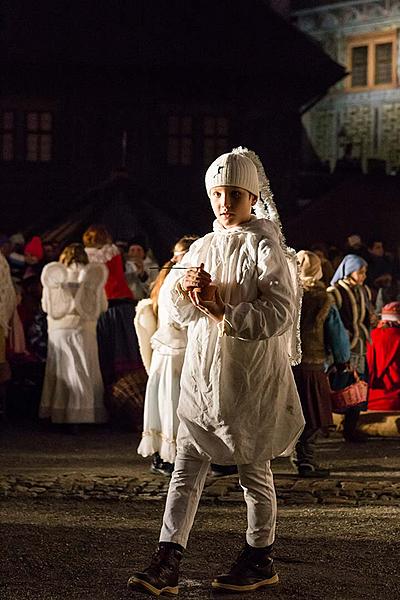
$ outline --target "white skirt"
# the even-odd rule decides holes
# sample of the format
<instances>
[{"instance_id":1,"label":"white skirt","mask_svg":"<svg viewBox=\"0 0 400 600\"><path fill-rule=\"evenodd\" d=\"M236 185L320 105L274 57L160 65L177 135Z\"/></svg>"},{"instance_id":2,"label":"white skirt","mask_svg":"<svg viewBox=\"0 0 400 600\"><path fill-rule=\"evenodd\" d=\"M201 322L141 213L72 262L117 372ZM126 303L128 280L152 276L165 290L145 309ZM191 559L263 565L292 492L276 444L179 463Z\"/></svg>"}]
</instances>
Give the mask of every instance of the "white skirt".
<instances>
[{"instance_id":1,"label":"white skirt","mask_svg":"<svg viewBox=\"0 0 400 600\"><path fill-rule=\"evenodd\" d=\"M107 421L107 414L104 404L104 389L99 364L97 341L95 327L91 328L78 327L74 329L57 329L49 331L48 351L45 376L39 412L40 418L50 418L53 423L101 423Z\"/></svg>"},{"instance_id":2,"label":"white skirt","mask_svg":"<svg viewBox=\"0 0 400 600\"><path fill-rule=\"evenodd\" d=\"M177 408L180 394L180 378L184 357L184 351L172 354L162 354L155 348L152 355L149 377L147 384L145 397L142 439L137 451L141 455L146 457L158 452L162 460L169 463L174 463L176 454L176 437L178 426Z\"/></svg>"}]
</instances>

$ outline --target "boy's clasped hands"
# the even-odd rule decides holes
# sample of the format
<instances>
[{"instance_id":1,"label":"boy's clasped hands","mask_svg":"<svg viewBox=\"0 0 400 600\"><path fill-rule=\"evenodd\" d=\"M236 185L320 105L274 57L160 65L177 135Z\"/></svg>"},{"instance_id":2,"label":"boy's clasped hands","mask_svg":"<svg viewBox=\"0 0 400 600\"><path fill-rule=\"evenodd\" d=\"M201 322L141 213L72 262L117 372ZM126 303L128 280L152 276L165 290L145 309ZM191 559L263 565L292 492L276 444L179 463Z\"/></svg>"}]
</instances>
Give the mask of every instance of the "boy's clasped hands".
<instances>
[{"instance_id":1,"label":"boy's clasped hands","mask_svg":"<svg viewBox=\"0 0 400 600\"><path fill-rule=\"evenodd\" d=\"M187 295L191 302L202 312L213 320L219 322L223 320L225 309L225 305L222 300L217 286L211 283L211 275L204 270L204 262L198 267L192 267L187 269L184 276L181 281L181 288Z\"/></svg>"}]
</instances>

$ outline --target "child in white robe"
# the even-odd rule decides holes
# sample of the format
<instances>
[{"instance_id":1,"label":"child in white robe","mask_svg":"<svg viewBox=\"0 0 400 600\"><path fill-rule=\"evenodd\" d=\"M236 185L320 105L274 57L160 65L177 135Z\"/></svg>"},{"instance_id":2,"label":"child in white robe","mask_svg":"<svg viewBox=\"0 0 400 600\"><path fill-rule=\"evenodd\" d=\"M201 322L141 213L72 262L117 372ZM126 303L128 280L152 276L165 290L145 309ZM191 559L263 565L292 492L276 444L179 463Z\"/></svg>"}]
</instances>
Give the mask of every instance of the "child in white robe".
<instances>
[{"instance_id":1,"label":"child in white robe","mask_svg":"<svg viewBox=\"0 0 400 600\"><path fill-rule=\"evenodd\" d=\"M148 363L145 350L150 346L151 360L148 370L149 377L147 382L145 398L142 439L137 450L143 457L152 456L151 472L170 475L172 474L176 453L176 437L178 425L177 408L180 391L180 379L187 342L186 328L173 321L169 315L166 308L169 291L163 284L167 275L182 259L197 236L184 236L175 244L172 257L161 270L151 291L150 299L141 300L136 308L135 325L144 364ZM146 334L149 340L146 344Z\"/></svg>"},{"instance_id":2,"label":"child in white robe","mask_svg":"<svg viewBox=\"0 0 400 600\"><path fill-rule=\"evenodd\" d=\"M215 216L214 230L193 244L180 265L189 267L183 277L171 271L164 285L170 289L168 310L172 318L188 329L188 343L182 372L178 416L177 455L168 494L158 548L148 568L133 575L128 582L129 589L145 591L154 595L178 593L179 564L192 526L211 461L220 464L236 464L247 507L248 525L244 547L229 571L214 578L211 585L214 589L246 592L276 584L278 580L271 556L276 524L276 499L270 462L274 457L291 452L305 424L292 373L289 354L297 347L294 341L298 323L300 300L294 254L284 244L270 190L260 161L254 153L241 147L216 159L206 172L206 187Z\"/></svg>"},{"instance_id":3,"label":"child in white robe","mask_svg":"<svg viewBox=\"0 0 400 600\"><path fill-rule=\"evenodd\" d=\"M48 349L44 383L39 411L39 417L50 419L52 423L63 424L101 423L107 421L107 415L103 400L104 390L99 364L96 328L98 316L108 308L104 288L107 277L107 268L101 264L88 264L88 259L82 244L71 244L64 249L58 262L52 262L44 267L41 278L43 287L42 306L47 315L48 329Z\"/></svg>"}]
</instances>

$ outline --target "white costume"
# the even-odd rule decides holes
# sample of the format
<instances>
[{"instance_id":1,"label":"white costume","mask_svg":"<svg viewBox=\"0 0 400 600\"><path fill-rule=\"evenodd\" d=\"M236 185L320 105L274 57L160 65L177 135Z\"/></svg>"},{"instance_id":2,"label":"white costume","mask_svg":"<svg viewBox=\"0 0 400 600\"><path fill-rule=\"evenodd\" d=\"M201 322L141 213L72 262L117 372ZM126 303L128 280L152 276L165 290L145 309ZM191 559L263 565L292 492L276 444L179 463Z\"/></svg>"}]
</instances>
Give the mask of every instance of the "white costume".
<instances>
[{"instance_id":1,"label":"white costume","mask_svg":"<svg viewBox=\"0 0 400 600\"><path fill-rule=\"evenodd\" d=\"M142 440L138 448L138 453L145 457L158 453L163 461L174 464L176 452L176 437L178 425L177 408L180 391L180 378L187 341L186 328L175 323L168 314L166 309L167 297L169 293L168 286L162 285L160 289L158 300L158 327L150 339L152 352L144 406L144 414ZM154 318L151 302L142 301L141 307L139 305L135 324L139 340L144 338L139 333L146 311L150 310ZM140 343L142 357L144 353L144 349ZM147 318L148 323L151 327L151 319Z\"/></svg>"},{"instance_id":2,"label":"white costume","mask_svg":"<svg viewBox=\"0 0 400 600\"><path fill-rule=\"evenodd\" d=\"M163 285L171 289L168 309L172 318L183 326L188 326L188 347L182 373L178 414L181 424L178 434L178 445L185 447L193 446L219 464L246 464L270 459L290 452L304 424L301 407L290 365L286 332L291 329L296 316L295 294L286 258L280 245L278 227L270 221L253 217L250 221L230 229L223 228L218 222L214 221L214 231L193 244L180 266L205 264L204 269L211 274L212 281L217 284L226 307L224 319L218 326L196 308L175 286L177 275L171 272Z\"/></svg>"},{"instance_id":3,"label":"white costume","mask_svg":"<svg viewBox=\"0 0 400 600\"><path fill-rule=\"evenodd\" d=\"M202 264L217 286L225 306L224 319L217 324L192 304L180 287L177 273L170 272L164 284L170 291L168 309L171 318L188 328L188 342L181 378L181 391L178 408L179 425L177 437L177 455L168 494L159 541L186 546L211 461L220 464L236 464L247 507L247 543L253 547L268 548L275 539L276 501L270 459L283 454L290 454L304 426L304 419L291 368L291 358L295 363L300 357L300 348L296 343L301 297L299 290L294 252L286 247L279 225L279 219L262 165L257 156L246 149L239 148L216 159L206 172L206 187L208 194L214 186L235 186L247 190L257 198L256 215L240 225L224 228L218 221L214 221L214 231L194 243L179 266L195 267Z\"/></svg>"},{"instance_id":4,"label":"white costume","mask_svg":"<svg viewBox=\"0 0 400 600\"><path fill-rule=\"evenodd\" d=\"M12 280L8 263L4 256L0 251L0 326L3 330L3 334L6 338L8 336L10 320L16 307L16 295Z\"/></svg>"},{"instance_id":5,"label":"white costume","mask_svg":"<svg viewBox=\"0 0 400 600\"><path fill-rule=\"evenodd\" d=\"M107 421L107 415L103 401L104 390L99 365L96 328L98 316L108 308L104 288L107 277L107 268L101 264L74 264L67 268L59 262L53 262L44 267L41 278L43 289L42 306L48 317L48 351L44 384L39 412L41 418L50 418L55 423L98 423Z\"/></svg>"}]
</instances>

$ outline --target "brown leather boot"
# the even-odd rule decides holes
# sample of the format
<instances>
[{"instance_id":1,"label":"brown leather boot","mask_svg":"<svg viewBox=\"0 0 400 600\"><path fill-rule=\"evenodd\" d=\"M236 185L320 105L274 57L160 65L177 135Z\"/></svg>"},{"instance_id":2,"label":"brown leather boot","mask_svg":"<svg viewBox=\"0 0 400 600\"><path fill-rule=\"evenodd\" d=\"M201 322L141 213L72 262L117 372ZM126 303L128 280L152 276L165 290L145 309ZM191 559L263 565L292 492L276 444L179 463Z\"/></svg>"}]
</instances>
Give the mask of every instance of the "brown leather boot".
<instances>
[{"instance_id":1,"label":"brown leather boot","mask_svg":"<svg viewBox=\"0 0 400 600\"><path fill-rule=\"evenodd\" d=\"M143 572L136 572L128 579L128 589L149 593L155 596L159 596L162 594L168 596L176 596L179 591L178 584L179 570L179 566L183 553L183 548L176 544L165 543L161 542L157 550L152 557L150 564Z\"/></svg>"},{"instance_id":2,"label":"brown leather boot","mask_svg":"<svg viewBox=\"0 0 400 600\"><path fill-rule=\"evenodd\" d=\"M240 553L227 574L219 575L211 582L214 589L225 590L236 592L246 592L258 590L260 588L275 585L279 582L279 578L275 571L272 558L269 555L271 547L263 548L254 548L246 544L244 549Z\"/></svg>"}]
</instances>

